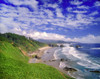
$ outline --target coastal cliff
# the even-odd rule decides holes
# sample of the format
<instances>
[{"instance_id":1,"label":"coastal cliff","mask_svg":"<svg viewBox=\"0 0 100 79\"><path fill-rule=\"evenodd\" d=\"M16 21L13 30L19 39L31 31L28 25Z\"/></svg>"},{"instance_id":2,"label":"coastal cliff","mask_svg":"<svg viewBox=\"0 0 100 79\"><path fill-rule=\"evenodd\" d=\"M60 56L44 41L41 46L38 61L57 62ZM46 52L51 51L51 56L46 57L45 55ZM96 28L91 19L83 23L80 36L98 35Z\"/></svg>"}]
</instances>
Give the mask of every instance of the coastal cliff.
<instances>
[{"instance_id":1,"label":"coastal cliff","mask_svg":"<svg viewBox=\"0 0 100 79\"><path fill-rule=\"evenodd\" d=\"M38 63L32 64L34 63L28 63L29 59L28 53L34 52L36 50L41 47L46 46L47 46L46 44L42 43L39 42L31 39L26 38L26 37L15 34L8 33L4 34L0 34L0 63L1 61L0 68L0 78L3 79L37 79L35 78L42 79L64 79L68 78L69 79L73 79L65 75L56 69L50 66L44 64Z\"/></svg>"}]
</instances>

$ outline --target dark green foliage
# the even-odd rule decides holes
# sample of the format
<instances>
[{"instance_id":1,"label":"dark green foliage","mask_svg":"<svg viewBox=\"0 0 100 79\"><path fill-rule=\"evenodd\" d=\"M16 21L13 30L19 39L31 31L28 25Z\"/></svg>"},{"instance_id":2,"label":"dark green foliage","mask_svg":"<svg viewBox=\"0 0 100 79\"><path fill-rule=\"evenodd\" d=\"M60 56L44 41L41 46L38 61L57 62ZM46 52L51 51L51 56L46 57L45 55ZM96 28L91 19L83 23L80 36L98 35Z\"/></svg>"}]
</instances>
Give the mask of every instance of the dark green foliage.
<instances>
[{"instance_id":1,"label":"dark green foliage","mask_svg":"<svg viewBox=\"0 0 100 79\"><path fill-rule=\"evenodd\" d=\"M43 43L41 43L30 38L29 39L24 36L19 35L10 33L6 33L4 34L0 34L0 41L6 41L13 44L13 46L18 47L19 47L25 51L28 52L32 52L36 50L40 47L47 45Z\"/></svg>"}]
</instances>

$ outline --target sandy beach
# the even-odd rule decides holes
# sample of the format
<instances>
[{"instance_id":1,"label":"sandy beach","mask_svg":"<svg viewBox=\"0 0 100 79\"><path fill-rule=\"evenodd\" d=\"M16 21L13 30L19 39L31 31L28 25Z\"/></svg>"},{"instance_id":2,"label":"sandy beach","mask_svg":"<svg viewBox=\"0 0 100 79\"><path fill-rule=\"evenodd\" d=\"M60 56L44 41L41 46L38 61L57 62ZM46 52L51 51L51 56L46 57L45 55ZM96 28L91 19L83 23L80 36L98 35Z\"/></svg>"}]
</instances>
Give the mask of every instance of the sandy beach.
<instances>
[{"instance_id":1,"label":"sandy beach","mask_svg":"<svg viewBox=\"0 0 100 79\"><path fill-rule=\"evenodd\" d=\"M73 76L67 73L69 72L67 71L66 71L59 67L61 61L60 60L56 60L54 57L54 53L55 49L58 49L56 47L52 48L53 47L44 47L42 48L41 48L37 51L34 52L30 55L36 55L40 57L40 59L34 58L30 59L29 62L30 63L41 63L49 65L55 68L64 73L70 76Z\"/></svg>"},{"instance_id":2,"label":"sandy beach","mask_svg":"<svg viewBox=\"0 0 100 79\"><path fill-rule=\"evenodd\" d=\"M29 57L33 57L31 56L36 55L39 57L40 57L40 59L32 58L29 60L29 63L42 63L42 62L41 58L45 51L51 48L52 47L47 46L45 47L39 48L38 50L33 52L34 53L29 54Z\"/></svg>"}]
</instances>

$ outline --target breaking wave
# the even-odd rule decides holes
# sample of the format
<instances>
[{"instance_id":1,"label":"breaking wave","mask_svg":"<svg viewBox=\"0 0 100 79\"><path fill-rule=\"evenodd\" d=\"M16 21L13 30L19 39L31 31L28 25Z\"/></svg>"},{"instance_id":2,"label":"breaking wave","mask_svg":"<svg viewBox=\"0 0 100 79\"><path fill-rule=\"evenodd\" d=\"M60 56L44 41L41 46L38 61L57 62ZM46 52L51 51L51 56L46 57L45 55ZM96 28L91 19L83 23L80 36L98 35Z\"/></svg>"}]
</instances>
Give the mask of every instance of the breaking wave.
<instances>
[{"instance_id":1,"label":"breaking wave","mask_svg":"<svg viewBox=\"0 0 100 79\"><path fill-rule=\"evenodd\" d=\"M70 48L70 44L66 44L66 47L64 47L61 49L55 51L54 55L55 59L66 58L73 60L71 61L76 61L78 65L85 66L83 67L94 69L100 69L100 64L98 64L92 61L91 57L87 54L81 52L77 50L75 49L77 48L71 47ZM61 62L60 65L60 67L64 67L65 66L64 62Z\"/></svg>"}]
</instances>

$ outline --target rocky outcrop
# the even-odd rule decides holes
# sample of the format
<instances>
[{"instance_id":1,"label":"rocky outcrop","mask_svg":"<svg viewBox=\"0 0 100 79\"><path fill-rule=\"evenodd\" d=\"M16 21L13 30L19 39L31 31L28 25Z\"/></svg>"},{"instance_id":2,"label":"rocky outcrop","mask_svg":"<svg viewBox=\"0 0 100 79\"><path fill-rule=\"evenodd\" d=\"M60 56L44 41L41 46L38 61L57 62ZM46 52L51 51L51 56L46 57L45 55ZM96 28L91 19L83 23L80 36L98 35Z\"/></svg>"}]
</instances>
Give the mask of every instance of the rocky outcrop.
<instances>
[{"instance_id":1,"label":"rocky outcrop","mask_svg":"<svg viewBox=\"0 0 100 79\"><path fill-rule=\"evenodd\" d=\"M64 68L63 69L63 70L68 71L77 71L77 70L73 68L66 67Z\"/></svg>"},{"instance_id":2,"label":"rocky outcrop","mask_svg":"<svg viewBox=\"0 0 100 79\"><path fill-rule=\"evenodd\" d=\"M81 46L80 45L76 45L76 48L81 48Z\"/></svg>"},{"instance_id":3,"label":"rocky outcrop","mask_svg":"<svg viewBox=\"0 0 100 79\"><path fill-rule=\"evenodd\" d=\"M62 45L61 43L60 47L64 47L63 43Z\"/></svg>"},{"instance_id":4,"label":"rocky outcrop","mask_svg":"<svg viewBox=\"0 0 100 79\"><path fill-rule=\"evenodd\" d=\"M62 61L68 61L68 59L61 58L60 61L64 62Z\"/></svg>"},{"instance_id":5,"label":"rocky outcrop","mask_svg":"<svg viewBox=\"0 0 100 79\"><path fill-rule=\"evenodd\" d=\"M100 73L100 71L98 70L94 70L89 72Z\"/></svg>"},{"instance_id":6,"label":"rocky outcrop","mask_svg":"<svg viewBox=\"0 0 100 79\"><path fill-rule=\"evenodd\" d=\"M60 58L60 61L64 61L63 57L61 60Z\"/></svg>"},{"instance_id":7,"label":"rocky outcrop","mask_svg":"<svg viewBox=\"0 0 100 79\"><path fill-rule=\"evenodd\" d=\"M40 59L42 58L36 55L35 56L35 57L33 58Z\"/></svg>"}]
</instances>

